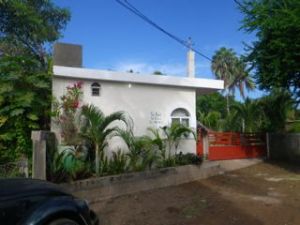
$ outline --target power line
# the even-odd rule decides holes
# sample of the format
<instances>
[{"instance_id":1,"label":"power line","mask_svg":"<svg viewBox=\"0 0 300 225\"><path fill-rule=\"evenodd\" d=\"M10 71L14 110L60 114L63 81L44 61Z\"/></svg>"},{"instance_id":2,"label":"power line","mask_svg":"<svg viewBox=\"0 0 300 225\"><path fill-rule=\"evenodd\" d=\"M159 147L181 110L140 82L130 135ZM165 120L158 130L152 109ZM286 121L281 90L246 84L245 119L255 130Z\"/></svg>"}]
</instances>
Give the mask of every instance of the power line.
<instances>
[{"instance_id":1,"label":"power line","mask_svg":"<svg viewBox=\"0 0 300 225\"><path fill-rule=\"evenodd\" d=\"M171 38L180 44L194 51L194 52L210 61L212 61L211 58L203 54L196 49L192 47L192 45L190 41L185 41L182 39L174 35L163 28L149 18L145 15L139 10L134 6L126 0L123 1L119 0L114 0L118 3L125 8L130 11L134 14L139 17L152 26Z\"/></svg>"}]
</instances>

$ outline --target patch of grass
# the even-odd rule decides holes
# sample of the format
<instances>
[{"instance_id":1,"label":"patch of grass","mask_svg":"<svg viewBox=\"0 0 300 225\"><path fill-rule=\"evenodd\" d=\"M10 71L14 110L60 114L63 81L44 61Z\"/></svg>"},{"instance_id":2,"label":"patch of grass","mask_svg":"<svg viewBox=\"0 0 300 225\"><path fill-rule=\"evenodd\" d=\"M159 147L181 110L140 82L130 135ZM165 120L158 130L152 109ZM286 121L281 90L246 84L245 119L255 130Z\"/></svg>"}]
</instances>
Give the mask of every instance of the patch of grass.
<instances>
[{"instance_id":1,"label":"patch of grass","mask_svg":"<svg viewBox=\"0 0 300 225\"><path fill-rule=\"evenodd\" d=\"M192 202L194 203L182 209L181 214L182 215L187 219L195 218L195 217L199 216L202 212L202 211L208 207L208 204L206 199L202 199L196 202Z\"/></svg>"}]
</instances>

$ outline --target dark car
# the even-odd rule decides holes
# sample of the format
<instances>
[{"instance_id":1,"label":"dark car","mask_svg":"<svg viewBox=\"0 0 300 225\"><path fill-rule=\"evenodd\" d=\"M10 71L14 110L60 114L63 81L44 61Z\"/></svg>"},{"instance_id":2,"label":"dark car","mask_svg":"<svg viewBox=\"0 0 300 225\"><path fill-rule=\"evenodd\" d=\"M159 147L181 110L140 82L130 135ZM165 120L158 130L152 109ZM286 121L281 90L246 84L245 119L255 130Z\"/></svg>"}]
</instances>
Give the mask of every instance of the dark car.
<instances>
[{"instance_id":1,"label":"dark car","mask_svg":"<svg viewBox=\"0 0 300 225\"><path fill-rule=\"evenodd\" d=\"M21 179L0 179L0 224L3 225L94 225L98 224L98 219L94 212L90 210L86 202L71 195L55 184L39 180L29 179Z\"/></svg>"}]
</instances>

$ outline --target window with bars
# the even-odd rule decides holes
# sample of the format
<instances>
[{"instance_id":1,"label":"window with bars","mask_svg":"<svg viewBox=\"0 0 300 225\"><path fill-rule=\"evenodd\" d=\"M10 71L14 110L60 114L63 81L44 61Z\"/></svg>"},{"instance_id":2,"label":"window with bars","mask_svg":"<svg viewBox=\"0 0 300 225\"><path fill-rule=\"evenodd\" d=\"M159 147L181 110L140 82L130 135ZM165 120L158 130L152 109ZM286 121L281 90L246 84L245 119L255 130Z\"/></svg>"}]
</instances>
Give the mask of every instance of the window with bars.
<instances>
[{"instance_id":1,"label":"window with bars","mask_svg":"<svg viewBox=\"0 0 300 225\"><path fill-rule=\"evenodd\" d=\"M101 85L99 83L95 82L93 84L92 82L91 89L91 95L94 96L100 96Z\"/></svg>"}]
</instances>

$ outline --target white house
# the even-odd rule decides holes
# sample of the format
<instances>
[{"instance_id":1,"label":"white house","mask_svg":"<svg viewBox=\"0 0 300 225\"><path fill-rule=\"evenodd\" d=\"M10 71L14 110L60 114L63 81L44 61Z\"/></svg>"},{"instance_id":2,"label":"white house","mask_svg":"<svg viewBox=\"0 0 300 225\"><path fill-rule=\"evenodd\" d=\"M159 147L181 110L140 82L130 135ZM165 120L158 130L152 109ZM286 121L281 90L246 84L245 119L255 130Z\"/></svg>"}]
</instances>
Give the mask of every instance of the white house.
<instances>
[{"instance_id":1,"label":"white house","mask_svg":"<svg viewBox=\"0 0 300 225\"><path fill-rule=\"evenodd\" d=\"M148 127L161 127L166 125L170 125L173 121L177 121L186 125L196 130L197 123L196 118L196 96L213 92L218 90L223 89L223 81L219 80L194 78L194 56L193 52L189 51L188 56L188 77L178 77L162 75L148 75L102 70L87 69L81 67L81 55L78 62L73 65L69 58L67 52L72 50L73 46L65 45L64 48L58 47L54 53L54 63L59 65L54 65L54 74L52 82L52 93L54 97L58 98L66 93L66 87L73 84L78 81L82 81L83 98L82 101L88 104L93 104L98 107L106 114L118 111L125 111L130 115L134 123L134 133L137 137L148 133ZM179 147L180 151L196 153L196 142L192 137L184 141ZM67 55L68 62L64 64L64 58L60 61L56 59L61 52ZM110 145L111 149L117 149L120 143L111 141ZM54 125L51 130L57 131ZM69 66L61 66L65 64Z\"/></svg>"}]
</instances>

